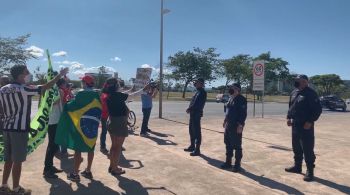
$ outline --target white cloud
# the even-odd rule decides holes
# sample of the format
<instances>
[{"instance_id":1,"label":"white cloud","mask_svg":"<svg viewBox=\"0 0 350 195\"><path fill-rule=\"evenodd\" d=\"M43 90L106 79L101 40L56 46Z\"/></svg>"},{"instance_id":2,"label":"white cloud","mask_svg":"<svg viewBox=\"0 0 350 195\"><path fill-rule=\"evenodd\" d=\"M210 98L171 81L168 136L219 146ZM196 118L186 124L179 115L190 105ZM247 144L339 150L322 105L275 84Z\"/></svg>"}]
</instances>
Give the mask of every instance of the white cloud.
<instances>
[{"instance_id":1,"label":"white cloud","mask_svg":"<svg viewBox=\"0 0 350 195\"><path fill-rule=\"evenodd\" d=\"M118 57L114 57L110 59L111 61L116 62L120 62L121 60L122 59Z\"/></svg>"},{"instance_id":2,"label":"white cloud","mask_svg":"<svg viewBox=\"0 0 350 195\"><path fill-rule=\"evenodd\" d=\"M152 71L155 71L153 72L159 74L160 72L160 68L157 68L151 65L147 64L143 64L142 66L141 64L141 68L152 68ZM163 68L163 74L171 74L172 71L169 69Z\"/></svg>"},{"instance_id":3,"label":"white cloud","mask_svg":"<svg viewBox=\"0 0 350 195\"><path fill-rule=\"evenodd\" d=\"M140 66L142 67L140 68L150 68L154 69L154 67L148 64L144 64Z\"/></svg>"},{"instance_id":4,"label":"white cloud","mask_svg":"<svg viewBox=\"0 0 350 195\"><path fill-rule=\"evenodd\" d=\"M65 51L59 51L54 53L53 52L52 56L59 57L67 56L67 52Z\"/></svg>"},{"instance_id":5,"label":"white cloud","mask_svg":"<svg viewBox=\"0 0 350 195\"><path fill-rule=\"evenodd\" d=\"M59 68L62 68L67 67L70 69L70 73L78 77L84 76L85 73L98 73L101 66L89 67L87 67L83 64L77 61L70 61L66 60L64 61L56 61L53 63L59 64ZM108 66L107 66L105 66L107 73L112 73L117 71L112 67Z\"/></svg>"},{"instance_id":6,"label":"white cloud","mask_svg":"<svg viewBox=\"0 0 350 195\"><path fill-rule=\"evenodd\" d=\"M43 57L44 53L44 50L36 46L33 45L28 48L25 49L28 51L33 55L39 58L39 57Z\"/></svg>"}]
</instances>

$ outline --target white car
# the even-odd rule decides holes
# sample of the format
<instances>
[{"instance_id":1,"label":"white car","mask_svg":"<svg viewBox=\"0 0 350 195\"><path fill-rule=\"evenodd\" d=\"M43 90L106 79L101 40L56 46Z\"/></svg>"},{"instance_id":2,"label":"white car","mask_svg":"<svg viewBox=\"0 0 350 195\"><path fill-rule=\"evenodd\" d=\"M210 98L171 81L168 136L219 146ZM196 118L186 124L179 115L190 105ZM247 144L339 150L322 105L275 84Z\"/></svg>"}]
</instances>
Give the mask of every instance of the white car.
<instances>
[{"instance_id":1,"label":"white car","mask_svg":"<svg viewBox=\"0 0 350 195\"><path fill-rule=\"evenodd\" d=\"M346 99L346 104L350 106L350 99Z\"/></svg>"}]
</instances>

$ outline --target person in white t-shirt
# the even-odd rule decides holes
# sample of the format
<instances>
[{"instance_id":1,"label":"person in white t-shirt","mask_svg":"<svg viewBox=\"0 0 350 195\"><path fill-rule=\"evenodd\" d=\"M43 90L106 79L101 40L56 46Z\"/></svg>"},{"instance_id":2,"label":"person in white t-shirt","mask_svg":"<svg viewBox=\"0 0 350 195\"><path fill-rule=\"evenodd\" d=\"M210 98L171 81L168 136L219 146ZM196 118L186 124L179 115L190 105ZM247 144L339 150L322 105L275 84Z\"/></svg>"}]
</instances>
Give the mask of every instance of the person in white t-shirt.
<instances>
[{"instance_id":1,"label":"person in white t-shirt","mask_svg":"<svg viewBox=\"0 0 350 195\"><path fill-rule=\"evenodd\" d=\"M66 80L62 77L56 84L59 89L60 97L58 100L53 103L52 110L49 116L48 136L49 140L46 152L45 161L45 165L44 169L43 174L45 178L53 178L55 179L59 177L55 174L63 172L61 169L57 169L53 164L53 160L55 155L58 151L59 150L59 146L55 143L54 139L55 139L57 125L59 121L63 108L63 104L64 94L62 88L62 87L66 86Z\"/></svg>"}]
</instances>

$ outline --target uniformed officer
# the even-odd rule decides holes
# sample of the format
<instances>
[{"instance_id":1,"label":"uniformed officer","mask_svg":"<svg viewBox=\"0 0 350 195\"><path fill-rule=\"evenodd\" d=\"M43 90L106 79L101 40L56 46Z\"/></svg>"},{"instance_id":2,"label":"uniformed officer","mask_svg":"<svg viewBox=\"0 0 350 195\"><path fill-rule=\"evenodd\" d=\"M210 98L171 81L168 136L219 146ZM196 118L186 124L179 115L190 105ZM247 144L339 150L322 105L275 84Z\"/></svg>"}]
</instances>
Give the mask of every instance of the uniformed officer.
<instances>
[{"instance_id":1,"label":"uniformed officer","mask_svg":"<svg viewBox=\"0 0 350 195\"><path fill-rule=\"evenodd\" d=\"M189 152L191 152L190 156L199 156L200 154L201 136L201 118L203 115L203 111L204 107L207 97L207 93L204 89L204 79L200 78L199 78L194 81L194 86L196 87L197 91L194 96L193 96L190 104L187 110L185 111L190 115L189 128L190 140L191 144L188 148L184 149L184 151Z\"/></svg>"},{"instance_id":2,"label":"uniformed officer","mask_svg":"<svg viewBox=\"0 0 350 195\"><path fill-rule=\"evenodd\" d=\"M289 105L289 109L287 117L287 125L292 127L292 143L294 155L294 166L285 169L286 172L297 173L302 173L302 166L303 156L304 156L307 168L306 174L303 181L312 181L314 177L314 164L315 160L314 147L315 140L314 135L314 125L320 116L322 112L322 107L319 98L317 94L314 90L309 87L308 77L305 75L298 75L295 80L295 90L291 93Z\"/></svg>"},{"instance_id":3,"label":"uniformed officer","mask_svg":"<svg viewBox=\"0 0 350 195\"><path fill-rule=\"evenodd\" d=\"M241 95L241 88L240 84L236 83L230 87L229 92L231 96L226 106L226 115L223 126L224 126L225 130L224 138L224 142L226 146L226 162L220 168L227 169L232 169L233 172L239 172L241 169L241 160L243 156L242 151L242 133L247 115L247 102L246 98ZM234 149L235 151L235 163L232 168L232 159Z\"/></svg>"}]
</instances>

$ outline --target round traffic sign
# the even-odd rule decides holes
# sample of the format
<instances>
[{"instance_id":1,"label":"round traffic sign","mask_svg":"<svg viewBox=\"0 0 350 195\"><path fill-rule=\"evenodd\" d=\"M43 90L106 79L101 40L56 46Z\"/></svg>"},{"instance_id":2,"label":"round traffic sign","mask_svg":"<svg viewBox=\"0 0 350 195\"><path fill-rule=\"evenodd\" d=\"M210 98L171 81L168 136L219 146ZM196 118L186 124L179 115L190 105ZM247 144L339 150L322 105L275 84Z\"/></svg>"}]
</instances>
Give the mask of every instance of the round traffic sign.
<instances>
[{"instance_id":1,"label":"round traffic sign","mask_svg":"<svg viewBox=\"0 0 350 195\"><path fill-rule=\"evenodd\" d=\"M257 76L262 76L264 72L264 68L263 64L256 64L254 67L254 74Z\"/></svg>"}]
</instances>

